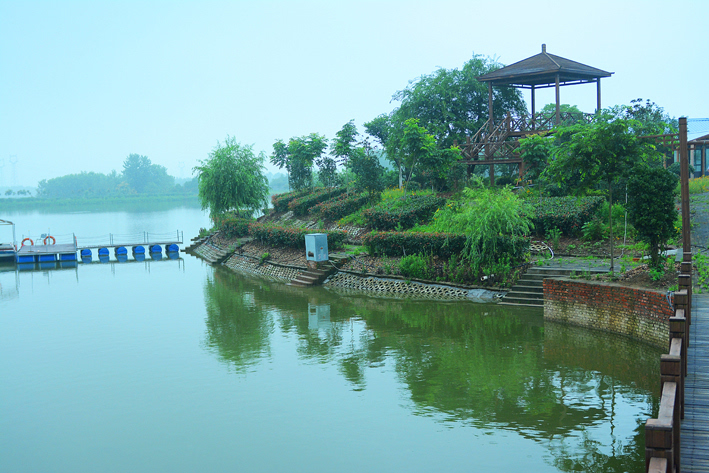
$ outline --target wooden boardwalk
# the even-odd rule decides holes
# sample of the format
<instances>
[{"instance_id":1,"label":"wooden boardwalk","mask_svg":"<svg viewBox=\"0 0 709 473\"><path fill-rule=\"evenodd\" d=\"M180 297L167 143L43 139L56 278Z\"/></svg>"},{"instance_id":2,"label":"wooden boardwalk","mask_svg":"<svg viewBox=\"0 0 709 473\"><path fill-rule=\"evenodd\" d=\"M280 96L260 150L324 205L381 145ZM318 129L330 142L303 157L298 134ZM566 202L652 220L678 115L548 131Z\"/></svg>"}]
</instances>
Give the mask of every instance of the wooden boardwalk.
<instances>
[{"instance_id":1,"label":"wooden boardwalk","mask_svg":"<svg viewBox=\"0 0 709 473\"><path fill-rule=\"evenodd\" d=\"M709 472L709 294L701 294L693 293L692 298L692 311L689 346L688 351L688 372L685 381L685 417L681 424L681 473L692 473Z\"/></svg>"}]
</instances>

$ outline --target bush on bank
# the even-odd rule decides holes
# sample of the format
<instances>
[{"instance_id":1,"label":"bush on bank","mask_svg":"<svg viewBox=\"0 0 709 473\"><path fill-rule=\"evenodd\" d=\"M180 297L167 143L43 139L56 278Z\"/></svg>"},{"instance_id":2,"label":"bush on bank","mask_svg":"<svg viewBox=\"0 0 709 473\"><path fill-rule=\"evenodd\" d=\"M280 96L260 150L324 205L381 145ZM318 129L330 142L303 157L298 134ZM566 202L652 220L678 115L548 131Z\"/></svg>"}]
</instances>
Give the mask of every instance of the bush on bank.
<instances>
[{"instance_id":1,"label":"bush on bank","mask_svg":"<svg viewBox=\"0 0 709 473\"><path fill-rule=\"evenodd\" d=\"M304 196L295 198L288 203L288 210L292 210L295 216L302 216L308 214L311 208L320 203L339 196L347 191L345 187L339 188L323 188Z\"/></svg>"},{"instance_id":2,"label":"bush on bank","mask_svg":"<svg viewBox=\"0 0 709 473\"><path fill-rule=\"evenodd\" d=\"M276 212L284 212L288 210L288 204L293 200L297 198L302 197L311 193L313 189L302 189L304 190L293 191L285 193L277 194L271 196L271 200L273 207Z\"/></svg>"},{"instance_id":3,"label":"bush on bank","mask_svg":"<svg viewBox=\"0 0 709 473\"><path fill-rule=\"evenodd\" d=\"M558 228L564 235L571 236L579 233L585 223L591 220L595 212L605 199L600 196L577 197L567 196L565 197L539 197L527 200L533 206L533 213L531 217L536 234L541 235L554 228Z\"/></svg>"},{"instance_id":4,"label":"bush on bank","mask_svg":"<svg viewBox=\"0 0 709 473\"><path fill-rule=\"evenodd\" d=\"M462 234L411 232L372 232L362 237L362 241L369 253L384 256L402 256L418 254L434 255L443 258L448 258L453 254L461 252L465 246L466 236Z\"/></svg>"},{"instance_id":5,"label":"bush on bank","mask_svg":"<svg viewBox=\"0 0 709 473\"><path fill-rule=\"evenodd\" d=\"M280 246L285 247L301 249L305 249L305 235L314 232L309 229L277 226L253 222L249 226L249 234L256 239L267 245L276 247ZM347 233L343 231L336 230L334 231L322 231L328 235L328 248L331 249L341 248L343 246Z\"/></svg>"},{"instance_id":6,"label":"bush on bank","mask_svg":"<svg viewBox=\"0 0 709 473\"><path fill-rule=\"evenodd\" d=\"M413 227L420 223L430 220L437 209L445 204L446 200L445 198L428 195L409 195L398 198L392 205L392 202L383 202L363 212L364 219L368 225L377 230L384 230L405 229Z\"/></svg>"},{"instance_id":7,"label":"bush on bank","mask_svg":"<svg viewBox=\"0 0 709 473\"><path fill-rule=\"evenodd\" d=\"M312 214L318 214L324 219L333 221L338 220L357 211L367 203L368 199L368 194L344 194L336 198L318 204L311 211Z\"/></svg>"}]
</instances>

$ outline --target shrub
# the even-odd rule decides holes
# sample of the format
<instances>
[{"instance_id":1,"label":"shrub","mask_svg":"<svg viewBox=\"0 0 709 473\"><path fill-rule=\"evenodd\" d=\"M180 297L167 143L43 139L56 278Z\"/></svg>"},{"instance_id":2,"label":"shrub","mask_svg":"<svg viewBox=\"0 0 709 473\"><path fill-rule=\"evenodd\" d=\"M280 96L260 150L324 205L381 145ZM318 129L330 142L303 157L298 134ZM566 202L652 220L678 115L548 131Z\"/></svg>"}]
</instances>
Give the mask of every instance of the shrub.
<instances>
[{"instance_id":1,"label":"shrub","mask_svg":"<svg viewBox=\"0 0 709 473\"><path fill-rule=\"evenodd\" d=\"M264 244L277 247L305 248L305 235L313 232L308 229L289 227L276 226L259 223L251 223L249 226L249 233ZM342 247L347 236L347 233L343 231L328 231L320 233L328 234L328 248L333 249Z\"/></svg>"},{"instance_id":2,"label":"shrub","mask_svg":"<svg viewBox=\"0 0 709 473\"><path fill-rule=\"evenodd\" d=\"M346 188L343 187L339 188L320 188L309 194L291 200L288 204L288 209L293 211L294 215L301 216L305 215L309 212L311 208L320 203L339 196L345 192Z\"/></svg>"},{"instance_id":3,"label":"shrub","mask_svg":"<svg viewBox=\"0 0 709 473\"><path fill-rule=\"evenodd\" d=\"M362 241L370 253L385 256L396 256L420 254L420 253L447 258L454 254L460 253L465 247L466 236L461 234L412 232L372 232L362 237Z\"/></svg>"},{"instance_id":4,"label":"shrub","mask_svg":"<svg viewBox=\"0 0 709 473\"><path fill-rule=\"evenodd\" d=\"M408 195L400 198L393 201L383 202L363 212L364 219L368 225L375 229L380 230L406 229L431 219L431 218L438 208L445 204L445 199L430 195L419 196L415 195Z\"/></svg>"},{"instance_id":5,"label":"shrub","mask_svg":"<svg viewBox=\"0 0 709 473\"><path fill-rule=\"evenodd\" d=\"M323 218L329 220L337 220L355 212L367 203L368 199L367 194L344 194L335 199L333 199L317 204L314 209L311 210L311 213L318 213Z\"/></svg>"},{"instance_id":6,"label":"shrub","mask_svg":"<svg viewBox=\"0 0 709 473\"><path fill-rule=\"evenodd\" d=\"M273 207L276 212L284 212L288 210L288 205L291 201L295 199L307 195L313 191L310 189L302 189L304 190L293 191L285 193L277 194L271 196L271 200Z\"/></svg>"},{"instance_id":7,"label":"shrub","mask_svg":"<svg viewBox=\"0 0 709 473\"><path fill-rule=\"evenodd\" d=\"M253 220L242 218L227 218L221 220L220 229L224 235L228 238L237 238L245 236L249 233L249 224L253 222Z\"/></svg>"},{"instance_id":8,"label":"shrub","mask_svg":"<svg viewBox=\"0 0 709 473\"><path fill-rule=\"evenodd\" d=\"M430 279L431 273L428 262L426 257L419 255L409 255L400 259L399 270L403 276L408 277L422 279Z\"/></svg>"},{"instance_id":9,"label":"shrub","mask_svg":"<svg viewBox=\"0 0 709 473\"><path fill-rule=\"evenodd\" d=\"M531 218L536 232L539 236L546 233L553 228L558 228L565 235L569 236L574 235L581 231L583 225L591 219L595 211L604 201L603 197L598 196L582 197L540 197L528 200L534 209Z\"/></svg>"}]
</instances>

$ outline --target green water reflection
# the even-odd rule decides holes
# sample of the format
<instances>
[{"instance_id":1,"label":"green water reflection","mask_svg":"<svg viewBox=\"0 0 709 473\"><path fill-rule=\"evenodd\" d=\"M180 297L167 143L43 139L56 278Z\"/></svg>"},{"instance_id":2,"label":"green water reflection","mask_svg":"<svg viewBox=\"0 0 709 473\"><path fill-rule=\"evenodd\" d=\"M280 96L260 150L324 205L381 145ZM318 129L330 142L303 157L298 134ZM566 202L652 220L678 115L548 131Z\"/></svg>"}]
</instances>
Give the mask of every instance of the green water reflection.
<instances>
[{"instance_id":1,"label":"green water reflection","mask_svg":"<svg viewBox=\"0 0 709 473\"><path fill-rule=\"evenodd\" d=\"M237 372L247 372L271 357L274 330L297 336L297 356L303 363L335 365L354 391L366 391L369 374L390 365L416 415L426 416L452 428L475 428L487 431L511 430L546 447L546 461L561 471L643 471L644 462L642 422L657 411L659 359L660 350L623 338L544 322L540 313L487 304L432 302L380 299L316 288L306 290L243 277L218 269L204 286L207 316L205 346Z\"/></svg>"}]
</instances>

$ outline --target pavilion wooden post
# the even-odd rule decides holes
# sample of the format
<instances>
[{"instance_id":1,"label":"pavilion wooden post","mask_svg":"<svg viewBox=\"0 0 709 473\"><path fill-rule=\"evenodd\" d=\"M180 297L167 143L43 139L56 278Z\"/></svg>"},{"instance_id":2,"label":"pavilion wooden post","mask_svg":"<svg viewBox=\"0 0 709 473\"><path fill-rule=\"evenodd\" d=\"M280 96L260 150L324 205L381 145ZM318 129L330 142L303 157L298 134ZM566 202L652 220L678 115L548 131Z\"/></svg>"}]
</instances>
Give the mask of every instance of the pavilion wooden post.
<instances>
[{"instance_id":1,"label":"pavilion wooden post","mask_svg":"<svg viewBox=\"0 0 709 473\"><path fill-rule=\"evenodd\" d=\"M556 106L555 125L559 126L560 122L560 91L559 74L557 73L555 77L555 88Z\"/></svg>"},{"instance_id":2,"label":"pavilion wooden post","mask_svg":"<svg viewBox=\"0 0 709 473\"><path fill-rule=\"evenodd\" d=\"M533 84L531 87L531 127L533 131L535 128L535 115L536 111L535 106L535 87Z\"/></svg>"},{"instance_id":3,"label":"pavilion wooden post","mask_svg":"<svg viewBox=\"0 0 709 473\"><path fill-rule=\"evenodd\" d=\"M493 94L492 83L488 81L488 89L489 95L488 99L489 111L489 131L490 137L494 131L493 114ZM489 164L490 186L494 186L495 179L494 172L494 164ZM488 146L486 144L485 154L488 160L492 158L492 154L491 154Z\"/></svg>"},{"instance_id":4,"label":"pavilion wooden post","mask_svg":"<svg viewBox=\"0 0 709 473\"><path fill-rule=\"evenodd\" d=\"M601 109L601 80L599 77L597 80L597 105L596 112L599 112Z\"/></svg>"}]
</instances>

